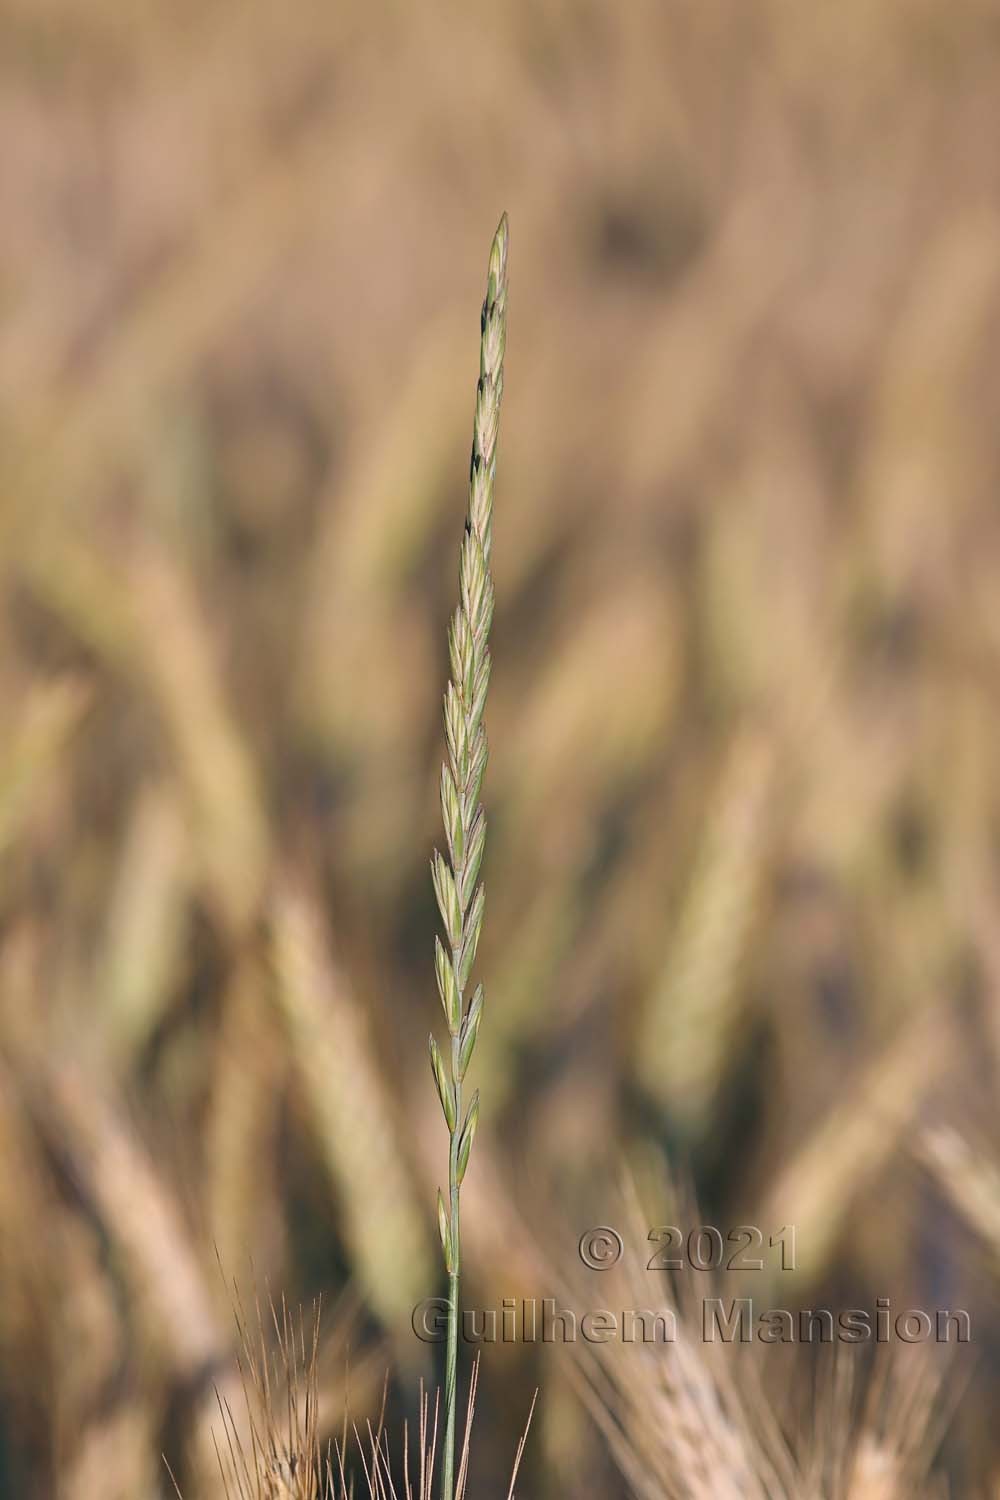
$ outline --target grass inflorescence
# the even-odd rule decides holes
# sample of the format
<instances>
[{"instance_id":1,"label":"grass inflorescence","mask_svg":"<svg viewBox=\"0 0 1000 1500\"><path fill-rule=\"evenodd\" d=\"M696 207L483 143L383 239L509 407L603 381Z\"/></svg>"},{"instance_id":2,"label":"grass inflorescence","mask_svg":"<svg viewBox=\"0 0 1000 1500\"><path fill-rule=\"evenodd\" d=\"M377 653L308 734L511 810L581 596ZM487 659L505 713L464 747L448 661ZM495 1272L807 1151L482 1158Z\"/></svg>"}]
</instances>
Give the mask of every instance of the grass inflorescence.
<instances>
[{"instance_id":1,"label":"grass inflorescence","mask_svg":"<svg viewBox=\"0 0 1000 1500\"><path fill-rule=\"evenodd\" d=\"M450 680L443 697L447 758L442 765L440 795L448 855L435 851L430 868L446 939L435 938L435 971L450 1042L447 1059L432 1033L428 1042L433 1073L449 1135L448 1191L438 1193L438 1221L449 1288L441 1500L453 1500L460 1272L461 1268L460 1193L478 1124L480 1100L475 1092L463 1116L463 1083L476 1044L485 998L481 983L466 1001L483 919L485 892L479 876L485 846L486 820L480 797L488 750L483 718L490 675L489 634L493 616L494 591L491 573L494 486L506 332L508 221L503 215L491 246L486 296L482 307L480 361L470 471L468 508L460 558L460 598L449 625Z\"/></svg>"}]
</instances>

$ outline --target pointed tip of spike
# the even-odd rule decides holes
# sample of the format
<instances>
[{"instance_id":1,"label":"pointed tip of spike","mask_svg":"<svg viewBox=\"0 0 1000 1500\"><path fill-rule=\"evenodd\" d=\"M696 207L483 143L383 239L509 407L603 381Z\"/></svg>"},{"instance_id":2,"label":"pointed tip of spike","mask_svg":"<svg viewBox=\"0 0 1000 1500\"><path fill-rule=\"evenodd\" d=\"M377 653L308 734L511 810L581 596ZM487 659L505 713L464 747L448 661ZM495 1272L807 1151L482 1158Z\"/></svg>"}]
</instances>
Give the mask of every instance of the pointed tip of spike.
<instances>
[{"instance_id":1,"label":"pointed tip of spike","mask_svg":"<svg viewBox=\"0 0 1000 1500\"><path fill-rule=\"evenodd\" d=\"M494 300L505 281L509 236L509 220L505 211L501 216L491 247L489 270L489 279L490 303Z\"/></svg>"}]
</instances>

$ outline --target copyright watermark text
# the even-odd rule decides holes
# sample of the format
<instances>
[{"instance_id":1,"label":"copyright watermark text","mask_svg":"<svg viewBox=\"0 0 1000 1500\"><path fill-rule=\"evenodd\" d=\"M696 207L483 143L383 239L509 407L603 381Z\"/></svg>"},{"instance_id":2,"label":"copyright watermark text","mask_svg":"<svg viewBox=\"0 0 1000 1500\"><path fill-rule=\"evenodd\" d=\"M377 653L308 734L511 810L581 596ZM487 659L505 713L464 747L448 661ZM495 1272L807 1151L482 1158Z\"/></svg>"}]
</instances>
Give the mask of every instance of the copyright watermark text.
<instances>
[{"instance_id":1,"label":"copyright watermark text","mask_svg":"<svg viewBox=\"0 0 1000 1500\"><path fill-rule=\"evenodd\" d=\"M751 1298L705 1298L701 1305L701 1329L686 1319L682 1335L674 1308L579 1311L559 1306L554 1297L503 1298L499 1307L461 1310L460 1336L465 1343L634 1343L674 1343L681 1337L699 1337L705 1343L774 1344L859 1343L967 1343L972 1340L970 1315L965 1309L894 1309L888 1297L877 1297L874 1307L835 1309L824 1307L809 1309L758 1308ZM428 1298L416 1305L411 1320L414 1333L425 1344L446 1341L449 1305L447 1298Z\"/></svg>"}]
</instances>

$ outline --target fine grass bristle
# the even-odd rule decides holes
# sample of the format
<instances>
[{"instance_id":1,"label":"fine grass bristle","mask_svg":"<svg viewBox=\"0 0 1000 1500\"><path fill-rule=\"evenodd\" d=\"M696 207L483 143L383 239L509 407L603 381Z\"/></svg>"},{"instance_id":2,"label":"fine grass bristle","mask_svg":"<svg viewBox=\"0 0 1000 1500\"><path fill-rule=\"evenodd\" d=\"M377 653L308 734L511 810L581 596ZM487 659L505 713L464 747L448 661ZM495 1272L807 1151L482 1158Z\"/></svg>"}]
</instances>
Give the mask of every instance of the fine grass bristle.
<instances>
[{"instance_id":1,"label":"fine grass bristle","mask_svg":"<svg viewBox=\"0 0 1000 1500\"><path fill-rule=\"evenodd\" d=\"M433 1500L440 1452L441 1392L430 1395L421 1382L414 1458L408 1423L403 1424L401 1451L395 1455L385 1425L386 1387L378 1420L357 1427L344 1409L341 1437L323 1442L319 1370L321 1304L316 1302L308 1318L302 1309L293 1315L283 1297L277 1304L268 1294L264 1304L255 1294L250 1314L234 1287L234 1308L239 1340L238 1362L242 1400L236 1407L222 1392L216 1392L222 1432L215 1434L215 1449L224 1500L356 1500L356 1469L369 1500ZM478 1386L479 1358L472 1367L453 1500L465 1500L468 1494L470 1449ZM534 1398L517 1448L506 1497L512 1500L535 1404ZM167 1468L176 1496L183 1500L181 1489L168 1463Z\"/></svg>"},{"instance_id":2,"label":"fine grass bristle","mask_svg":"<svg viewBox=\"0 0 1000 1500\"><path fill-rule=\"evenodd\" d=\"M296 1318L291 1315L283 1297L277 1307L269 1296L266 1316L256 1298L254 1305L255 1323L251 1323L237 1294L236 1316L240 1340L239 1364L245 1408L242 1424L224 1396L218 1397L224 1437L216 1446L227 1500L321 1500L334 1494L323 1479L324 1465L318 1426L318 1356L321 1308L316 1304L309 1324L301 1310ZM273 1343L268 1335L267 1322L274 1333Z\"/></svg>"},{"instance_id":3,"label":"fine grass bristle","mask_svg":"<svg viewBox=\"0 0 1000 1500\"><path fill-rule=\"evenodd\" d=\"M370 1500L433 1500L439 1440L440 1393L436 1393L432 1407L429 1393L421 1387L419 1406L416 1464L411 1464L408 1426L404 1424L401 1462L394 1465L388 1438L380 1422L376 1429L367 1423L365 1439L354 1429ZM454 1489L454 1500L467 1500L472 1429L478 1385L479 1361L477 1356L471 1372L464 1425ZM534 1407L534 1399L517 1449L506 1500L512 1500ZM339 1485L336 1500L346 1499L349 1490L342 1449L337 1447L337 1472Z\"/></svg>"}]
</instances>

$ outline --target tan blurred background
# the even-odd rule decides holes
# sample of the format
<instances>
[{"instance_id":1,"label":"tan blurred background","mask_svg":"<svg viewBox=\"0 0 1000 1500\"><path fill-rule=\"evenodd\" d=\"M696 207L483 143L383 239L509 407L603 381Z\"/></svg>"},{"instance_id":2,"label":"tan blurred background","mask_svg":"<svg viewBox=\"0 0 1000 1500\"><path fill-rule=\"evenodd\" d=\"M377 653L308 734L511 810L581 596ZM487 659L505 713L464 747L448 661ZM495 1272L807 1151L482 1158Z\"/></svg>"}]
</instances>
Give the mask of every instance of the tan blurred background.
<instances>
[{"instance_id":1,"label":"tan blurred background","mask_svg":"<svg viewBox=\"0 0 1000 1500\"><path fill-rule=\"evenodd\" d=\"M0 1497L138 1500L168 1494L164 1450L188 1494L215 1494L212 1384L233 1381L229 1277L328 1302L322 1358L323 1420L338 1428L346 1353L362 1411L391 1367L393 1413L435 1369L410 1333L409 1308L440 1285L431 1209L446 1155L423 1044L436 1017L428 856L435 840L446 622L455 590L486 254L501 209L511 221L510 326L497 493L484 1023L476 1068L485 1111L465 1216L469 1300L540 1291L536 1254L569 1275L579 1231L609 1219L623 1161L650 1184L667 1157L715 1224L797 1225L800 1265L782 1305L892 1298L972 1309L977 1348L956 1357L959 1409L944 1451L956 1496L980 1494L996 1459L998 1225L1000 592L1000 13L984 0L849 0L835 7L786 0L387 5L5 0L0 15L0 605ZM488 1352L477 1424L477 1474L498 1486L536 1383L544 1388L525 1473L531 1495L628 1493L558 1358Z\"/></svg>"}]
</instances>

